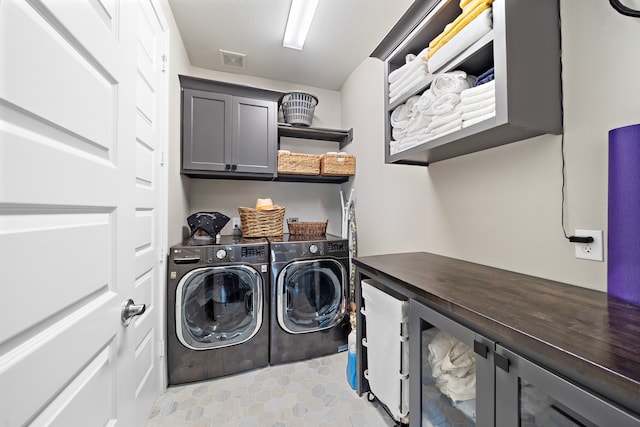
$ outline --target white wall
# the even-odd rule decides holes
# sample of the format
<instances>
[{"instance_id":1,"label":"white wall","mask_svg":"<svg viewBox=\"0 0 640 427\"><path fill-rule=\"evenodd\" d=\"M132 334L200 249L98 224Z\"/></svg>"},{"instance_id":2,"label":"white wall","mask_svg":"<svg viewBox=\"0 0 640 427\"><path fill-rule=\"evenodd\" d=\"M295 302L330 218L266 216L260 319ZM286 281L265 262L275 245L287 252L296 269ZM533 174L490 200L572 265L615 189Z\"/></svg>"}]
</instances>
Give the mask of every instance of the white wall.
<instances>
[{"instance_id":1,"label":"white wall","mask_svg":"<svg viewBox=\"0 0 640 427\"><path fill-rule=\"evenodd\" d=\"M366 59L349 78L342 90L342 127L354 127L354 141L347 150L357 155L357 176L352 182L358 193L357 210L360 255L423 250L599 290L606 291L606 245L604 263L575 259L573 246L563 236L561 226L561 173L560 136L547 135L433 164L426 168L383 164L383 65L377 59ZM575 228L602 229L607 237L607 133L609 129L640 122L640 82L636 72L640 67L640 57L636 54L640 20L619 15L604 1L565 0L561 0L566 168L566 205L565 222L568 233L572 234Z\"/></svg>"},{"instance_id":2,"label":"white wall","mask_svg":"<svg viewBox=\"0 0 640 427\"><path fill-rule=\"evenodd\" d=\"M178 224L182 224L189 213L189 179L180 175L180 163L181 159L180 146L181 125L180 116L181 103L180 96L180 85L177 75L188 73L191 66L169 5L167 0L161 0L160 4L167 20L169 27L169 49L167 53L169 60L168 68L169 78L169 121L168 125L169 131L167 160L168 174L168 206L167 210L168 226L168 244L172 245L179 242L182 238L181 228Z\"/></svg>"}]
</instances>

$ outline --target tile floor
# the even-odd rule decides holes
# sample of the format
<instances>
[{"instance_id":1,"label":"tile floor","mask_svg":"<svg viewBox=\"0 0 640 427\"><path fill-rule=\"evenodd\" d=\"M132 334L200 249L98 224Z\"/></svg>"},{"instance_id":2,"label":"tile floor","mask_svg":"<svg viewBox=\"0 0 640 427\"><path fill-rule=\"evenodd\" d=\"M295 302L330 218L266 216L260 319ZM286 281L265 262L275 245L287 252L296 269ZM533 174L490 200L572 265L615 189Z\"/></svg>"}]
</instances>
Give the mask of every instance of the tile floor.
<instances>
[{"instance_id":1,"label":"tile floor","mask_svg":"<svg viewBox=\"0 0 640 427\"><path fill-rule=\"evenodd\" d=\"M360 397L350 388L345 375L347 352L344 352L311 360L269 367L213 380L169 388L156 402L145 427L180 427L184 426L205 427L231 426L248 427L378 427L395 426L394 422L377 402L369 402L365 396Z\"/></svg>"}]
</instances>

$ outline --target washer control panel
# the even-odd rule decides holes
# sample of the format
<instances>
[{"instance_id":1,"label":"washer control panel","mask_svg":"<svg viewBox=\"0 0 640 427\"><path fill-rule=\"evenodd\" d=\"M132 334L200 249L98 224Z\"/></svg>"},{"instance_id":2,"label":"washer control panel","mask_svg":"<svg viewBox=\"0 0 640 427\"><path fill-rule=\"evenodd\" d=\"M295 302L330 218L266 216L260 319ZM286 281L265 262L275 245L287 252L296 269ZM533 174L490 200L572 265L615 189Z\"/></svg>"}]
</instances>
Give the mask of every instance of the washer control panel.
<instances>
[{"instance_id":1,"label":"washer control panel","mask_svg":"<svg viewBox=\"0 0 640 427\"><path fill-rule=\"evenodd\" d=\"M220 246L216 245L207 249L206 263L232 262L255 263L267 263L269 254L267 245L232 245Z\"/></svg>"}]
</instances>

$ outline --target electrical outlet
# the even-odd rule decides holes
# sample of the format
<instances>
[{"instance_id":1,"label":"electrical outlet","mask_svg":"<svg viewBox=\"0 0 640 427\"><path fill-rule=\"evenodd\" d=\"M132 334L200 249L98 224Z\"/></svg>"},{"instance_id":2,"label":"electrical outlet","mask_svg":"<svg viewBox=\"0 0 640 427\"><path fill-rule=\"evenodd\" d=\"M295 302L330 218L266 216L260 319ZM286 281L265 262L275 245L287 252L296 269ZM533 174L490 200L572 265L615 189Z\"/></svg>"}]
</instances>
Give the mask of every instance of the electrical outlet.
<instances>
[{"instance_id":1,"label":"electrical outlet","mask_svg":"<svg viewBox=\"0 0 640 427\"><path fill-rule=\"evenodd\" d=\"M239 217L233 217L232 220L232 226L231 228L233 229L237 227L239 229L241 229L241 221Z\"/></svg>"},{"instance_id":2,"label":"electrical outlet","mask_svg":"<svg viewBox=\"0 0 640 427\"><path fill-rule=\"evenodd\" d=\"M575 243L575 257L578 258L599 261L603 261L603 234L602 230L585 230L575 229L575 236L582 237L593 237L594 241L590 243Z\"/></svg>"},{"instance_id":3,"label":"electrical outlet","mask_svg":"<svg viewBox=\"0 0 640 427\"><path fill-rule=\"evenodd\" d=\"M288 220L288 222L296 222L298 221L298 217L289 217Z\"/></svg>"}]
</instances>

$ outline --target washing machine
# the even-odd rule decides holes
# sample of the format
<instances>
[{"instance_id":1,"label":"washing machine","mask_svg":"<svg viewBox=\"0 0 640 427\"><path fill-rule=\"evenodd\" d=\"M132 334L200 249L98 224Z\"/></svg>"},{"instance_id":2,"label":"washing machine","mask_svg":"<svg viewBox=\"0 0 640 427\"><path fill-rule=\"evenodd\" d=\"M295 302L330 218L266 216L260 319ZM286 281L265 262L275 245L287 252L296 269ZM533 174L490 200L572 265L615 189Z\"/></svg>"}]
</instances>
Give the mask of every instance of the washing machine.
<instances>
[{"instance_id":1,"label":"washing machine","mask_svg":"<svg viewBox=\"0 0 640 427\"><path fill-rule=\"evenodd\" d=\"M347 339L350 329L346 308L348 300L349 272L349 260L348 241L331 235L325 235L321 237L305 237L286 234L279 238L270 238L271 266L271 281L270 364L274 365L313 358L338 352L347 349Z\"/></svg>"},{"instance_id":2,"label":"washing machine","mask_svg":"<svg viewBox=\"0 0 640 427\"><path fill-rule=\"evenodd\" d=\"M267 366L269 362L269 242L265 239L245 239L222 235L220 241L214 244L193 239L171 248L168 263L167 300L167 353L168 381L170 386L209 379Z\"/></svg>"}]
</instances>

